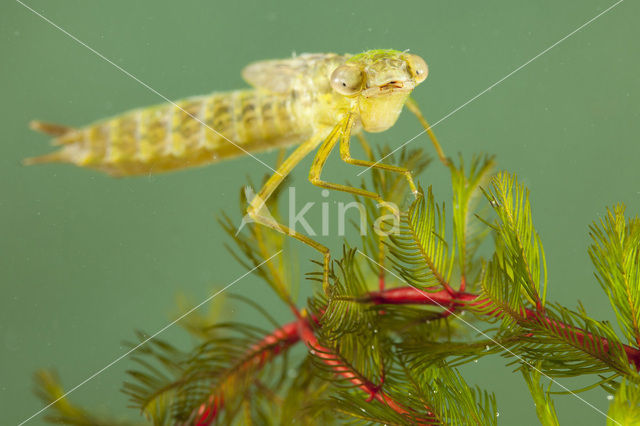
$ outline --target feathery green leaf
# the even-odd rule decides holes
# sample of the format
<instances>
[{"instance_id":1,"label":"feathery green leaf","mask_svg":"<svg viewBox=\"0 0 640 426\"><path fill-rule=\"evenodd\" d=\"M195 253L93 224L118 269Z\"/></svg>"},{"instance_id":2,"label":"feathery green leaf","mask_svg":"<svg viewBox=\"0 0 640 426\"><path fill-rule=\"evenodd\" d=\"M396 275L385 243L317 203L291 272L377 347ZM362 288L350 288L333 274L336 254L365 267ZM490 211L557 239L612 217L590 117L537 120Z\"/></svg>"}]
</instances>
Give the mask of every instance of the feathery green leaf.
<instances>
[{"instance_id":1,"label":"feathery green leaf","mask_svg":"<svg viewBox=\"0 0 640 426\"><path fill-rule=\"evenodd\" d=\"M521 370L523 376L531 393L536 408L536 412L542 426L559 426L559 422L557 416L553 400L548 389L545 391L541 383L541 374L539 370L539 367L533 368L529 366L524 366Z\"/></svg>"},{"instance_id":2,"label":"feathery green leaf","mask_svg":"<svg viewBox=\"0 0 640 426\"><path fill-rule=\"evenodd\" d=\"M640 221L637 217L626 219L624 213L624 206L618 205L612 209L608 209L604 218L590 226L590 232L593 242L589 248L589 254L596 268L598 281L606 293L615 311L619 324L629 341L640 344Z\"/></svg>"},{"instance_id":3,"label":"feathery green leaf","mask_svg":"<svg viewBox=\"0 0 640 426\"><path fill-rule=\"evenodd\" d=\"M452 173L453 203L453 233L458 259L458 264L462 277L466 279L473 270L477 262L475 258L476 252L487 233L488 228L479 224L473 214L474 205L476 204L477 196L481 193L479 188L488 180L495 165L494 158L489 156L473 156L467 175L465 171L464 160L460 157L460 167L451 167Z\"/></svg>"},{"instance_id":4,"label":"feathery green leaf","mask_svg":"<svg viewBox=\"0 0 640 426\"><path fill-rule=\"evenodd\" d=\"M513 285L521 288L529 302L535 306L544 306L546 296L547 278L546 262L542 245L540 238L534 228L528 191L524 186L519 184L515 176L503 172L491 179L491 188L484 193L499 218L494 225L496 234L497 244L500 250L496 250L496 254L500 256L499 265Z\"/></svg>"},{"instance_id":5,"label":"feathery green leaf","mask_svg":"<svg viewBox=\"0 0 640 426\"><path fill-rule=\"evenodd\" d=\"M391 245L391 260L399 274L410 285L429 291L436 291L443 288L449 288L449 280L451 276L453 263L448 245L444 239L445 229L445 220L444 209L435 203L431 187L429 187L426 196L421 197L413 203L408 212L401 215L401 221L400 234L390 235Z\"/></svg>"},{"instance_id":6,"label":"feathery green leaf","mask_svg":"<svg viewBox=\"0 0 640 426\"><path fill-rule=\"evenodd\" d=\"M630 383L623 380L620 384L609 407L608 416L610 417L607 421L607 426L632 425L636 425L640 424L640 385L636 383Z\"/></svg>"}]
</instances>

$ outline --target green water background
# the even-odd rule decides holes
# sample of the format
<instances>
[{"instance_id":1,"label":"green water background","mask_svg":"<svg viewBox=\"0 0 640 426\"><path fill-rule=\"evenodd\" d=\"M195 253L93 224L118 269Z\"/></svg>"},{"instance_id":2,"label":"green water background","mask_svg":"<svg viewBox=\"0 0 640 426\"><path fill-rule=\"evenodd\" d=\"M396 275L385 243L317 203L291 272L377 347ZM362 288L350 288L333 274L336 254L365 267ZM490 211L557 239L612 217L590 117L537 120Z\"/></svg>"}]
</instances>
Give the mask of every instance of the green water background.
<instances>
[{"instance_id":1,"label":"green water background","mask_svg":"<svg viewBox=\"0 0 640 426\"><path fill-rule=\"evenodd\" d=\"M32 393L31 374L40 367L56 367L67 387L75 386L125 352L122 340L132 340L134 328L152 332L164 326L176 313L176 294L183 293L195 304L245 272L222 247L228 240L214 219L223 209L237 216L239 190L247 175L257 182L267 170L253 159L244 158L210 167L151 177L117 180L89 170L59 165L24 168L20 159L47 152L46 138L28 130L27 123L34 118L77 126L136 107L158 103L163 100L14 1L0 5L0 80L2 136L0 150L0 424L17 424L42 407ZM575 2L473 1L358 2L264 1L221 2L115 1L103 2L30 0L28 4L170 99L244 87L239 72L245 64L259 59L288 57L293 52L358 52L373 48L412 49L430 64L430 77L414 94L429 119L434 123L614 3L601 0ZM549 298L573 307L579 299L595 318L615 319L594 277L586 251L588 225L613 203L624 202L632 215L640 211L639 167L640 98L638 2L626 1L439 124L435 130L449 154L496 153L500 168L516 172L531 190L535 222L547 251L550 283ZM469 381L497 394L500 425L537 425L534 407L520 376L498 358L482 360L463 369ZM73 392L73 400L103 412L134 416L119 388L131 363L125 358ZM602 415L571 396L559 396L556 403L562 424L605 424ZM256 276L240 280L232 291L257 299L282 322L290 315ZM379 144L399 145L421 131L418 123L405 113L395 128L373 139ZM257 325L264 321L232 300L214 299L213 309ZM439 200L451 197L446 174L435 166L419 178L423 185L432 184ZM319 190L306 182L307 159L293 175L299 202L319 199ZM335 181L358 181L354 171L333 158L327 174ZM596 390L581 395L604 412L609 404L603 391ZM296 243L304 273L315 253ZM168 340L184 339L177 326L163 334ZM334 250L340 249L340 238L322 239ZM275 163L275 152L259 156L269 164ZM410 144L431 149L423 136ZM42 414L27 424L43 425ZM349 200L337 193L330 200ZM569 387L579 382L559 380Z\"/></svg>"}]
</instances>

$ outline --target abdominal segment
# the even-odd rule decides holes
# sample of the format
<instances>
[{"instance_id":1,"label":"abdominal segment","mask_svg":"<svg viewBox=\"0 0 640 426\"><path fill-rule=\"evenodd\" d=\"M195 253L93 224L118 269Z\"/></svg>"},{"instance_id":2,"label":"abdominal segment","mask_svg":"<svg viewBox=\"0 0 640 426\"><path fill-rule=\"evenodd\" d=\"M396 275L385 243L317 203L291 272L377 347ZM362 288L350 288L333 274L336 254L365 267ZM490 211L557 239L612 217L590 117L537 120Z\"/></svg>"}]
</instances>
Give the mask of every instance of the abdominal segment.
<instances>
[{"instance_id":1,"label":"abdominal segment","mask_svg":"<svg viewBox=\"0 0 640 426\"><path fill-rule=\"evenodd\" d=\"M70 129L53 140L54 144L62 146L59 150L43 156L26 160L27 164L54 162L66 162L100 170L115 176L124 176L155 173L203 165L240 155L298 143L307 135L310 123L303 122L295 112L294 99L287 95L271 94L256 90L248 90L200 96L154 107L135 110L114 118L102 121L80 129ZM37 122L32 125L39 130L58 129L64 127Z\"/></svg>"}]
</instances>

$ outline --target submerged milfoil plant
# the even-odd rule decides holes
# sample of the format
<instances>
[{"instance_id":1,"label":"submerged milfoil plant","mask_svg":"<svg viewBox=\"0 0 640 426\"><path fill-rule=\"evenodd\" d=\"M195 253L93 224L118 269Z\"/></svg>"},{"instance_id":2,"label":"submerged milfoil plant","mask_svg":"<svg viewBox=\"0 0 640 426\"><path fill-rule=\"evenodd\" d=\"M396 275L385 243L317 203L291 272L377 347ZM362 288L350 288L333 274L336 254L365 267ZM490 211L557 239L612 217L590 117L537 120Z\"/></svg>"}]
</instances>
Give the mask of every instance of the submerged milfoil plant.
<instances>
[{"instance_id":1,"label":"submerged milfoil plant","mask_svg":"<svg viewBox=\"0 0 640 426\"><path fill-rule=\"evenodd\" d=\"M469 386L457 367L499 353L510 367L518 369L529 388L541 425L559 425L550 388L555 383L566 399L599 385L613 397L603 421L610 425L640 424L640 220L625 216L624 205L613 206L589 228L592 241L588 249L598 281L612 305L621 335L609 323L592 318L581 304L572 309L546 299L548 281L542 241L534 226L528 191L511 173L494 173L493 157L475 156L466 167L461 159L444 163L450 172L453 194L448 214L429 186L400 216L399 232L386 237L370 231L359 240L348 241L341 258L332 265L329 288L314 283L315 293L302 305L293 298L290 271L307 268L309 280L322 282L322 263L298 265L286 247L286 236L261 226L248 226L237 236L235 221L225 216L221 223L235 244L233 254L248 269L261 265L256 272L291 312L291 321L280 325L255 301L235 295L263 315L270 330L240 322L218 322L194 313L181 323L200 343L185 351L159 338L151 339L133 354L136 365L123 389L148 422L157 425L264 424L329 424L353 421L366 424L475 425L497 424L498 403L489 390ZM47 415L50 421L76 425L130 424L106 420L71 403L53 373L44 371L37 374L38 391L47 404L56 401ZM404 177L372 169L370 182L362 185L401 205L408 193ZM393 161L419 174L430 161L421 151L406 151ZM556 380L584 375L592 383L581 389L568 389ZM379 213L374 202L364 199L370 218ZM277 196L270 200L271 213L277 214ZM264 264L279 251L283 253Z\"/></svg>"}]
</instances>

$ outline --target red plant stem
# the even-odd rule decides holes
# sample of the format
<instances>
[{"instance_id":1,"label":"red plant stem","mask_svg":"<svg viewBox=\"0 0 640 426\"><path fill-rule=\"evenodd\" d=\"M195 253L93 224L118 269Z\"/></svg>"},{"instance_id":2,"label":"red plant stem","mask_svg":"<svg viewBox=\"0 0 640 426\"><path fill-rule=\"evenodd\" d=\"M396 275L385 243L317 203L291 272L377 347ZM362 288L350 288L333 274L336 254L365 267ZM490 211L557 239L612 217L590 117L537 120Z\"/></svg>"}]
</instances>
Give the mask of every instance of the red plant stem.
<instances>
[{"instance_id":1,"label":"red plant stem","mask_svg":"<svg viewBox=\"0 0 640 426\"><path fill-rule=\"evenodd\" d=\"M581 346L586 340L588 343L593 344L599 339L604 352L609 352L609 343L607 339L599 336L595 336L592 334L578 328L572 327L543 315L541 315L537 312L526 308L526 318L532 321L539 322L543 321L557 331L562 330L562 334L574 336ZM637 370L640 370L640 350L623 344L622 346L630 362L635 366Z\"/></svg>"},{"instance_id":2,"label":"red plant stem","mask_svg":"<svg viewBox=\"0 0 640 426\"><path fill-rule=\"evenodd\" d=\"M310 321L318 323L318 319L314 316L306 318L301 317L297 320L286 324L272 333L266 336L252 347L249 352L255 354L243 365L254 365L259 369L271 358L287 349L292 345L302 340L310 350L339 375L347 379L368 395L367 402L375 399L388 406L396 412L402 415L412 415L410 411L381 390L379 385L375 385L362 377L341 362L336 355L332 354L330 350L320 345L311 326ZM215 421L222 408L224 400L222 390L216 390L209 398L206 403L201 404L196 411L194 424L198 426L209 426ZM419 424L428 425L432 422L419 420Z\"/></svg>"},{"instance_id":3,"label":"red plant stem","mask_svg":"<svg viewBox=\"0 0 640 426\"><path fill-rule=\"evenodd\" d=\"M412 418L414 414L405 407L397 402L391 397L382 391L380 385L376 385L358 374L348 366L344 365L336 355L329 349L320 345L308 321L301 320L298 323L300 337L305 344L313 354L322 360L323 363L330 367L336 374L345 378L368 395L367 401L371 401L375 399L387 406L397 413ZM430 423L422 423L422 420L417 420L422 424L432 424ZM427 407L428 415L432 414Z\"/></svg>"},{"instance_id":4,"label":"red plant stem","mask_svg":"<svg viewBox=\"0 0 640 426\"><path fill-rule=\"evenodd\" d=\"M423 304L436 305L442 307L453 307L462 306L467 302L475 300L478 296L470 293L456 292L452 295L449 291L443 290L435 292L429 292L411 287L400 287L378 292L371 292L362 300L376 304Z\"/></svg>"},{"instance_id":5,"label":"red plant stem","mask_svg":"<svg viewBox=\"0 0 640 426\"><path fill-rule=\"evenodd\" d=\"M376 304L421 304L434 305L449 310L466 307L470 305L485 308L491 305L491 301L474 294L463 292L452 294L445 290L434 292L429 292L412 287L401 287L378 292L372 292L366 297L360 300ZM607 339L587 332L581 329L567 325L559 321L547 317L542 310L536 310L526 309L522 320L528 322L543 322L554 329L574 338L581 346L586 342L593 344L599 339L605 352L609 351L609 343ZM622 346L629 360L640 371L640 350L626 345ZM486 313L489 315L500 314L498 307Z\"/></svg>"},{"instance_id":6,"label":"red plant stem","mask_svg":"<svg viewBox=\"0 0 640 426\"><path fill-rule=\"evenodd\" d=\"M272 356L280 353L299 341L300 339L297 326L298 321L294 321L286 324L272 333L266 336L259 342L251 347L250 352L254 352L258 355L247 362L256 362L257 360L258 367L262 367L267 360Z\"/></svg>"},{"instance_id":7,"label":"red plant stem","mask_svg":"<svg viewBox=\"0 0 640 426\"><path fill-rule=\"evenodd\" d=\"M240 368L250 367L262 368L265 364L271 358L281 353L300 340L298 324L299 320L286 324L265 337L251 347L247 353L252 355ZM201 404L196 410L194 424L198 426L209 426L215 421L222 408L224 402L223 391L217 388L211 395L206 403Z\"/></svg>"}]
</instances>

